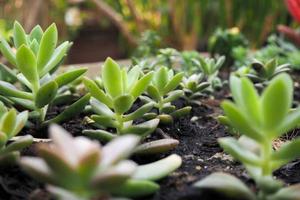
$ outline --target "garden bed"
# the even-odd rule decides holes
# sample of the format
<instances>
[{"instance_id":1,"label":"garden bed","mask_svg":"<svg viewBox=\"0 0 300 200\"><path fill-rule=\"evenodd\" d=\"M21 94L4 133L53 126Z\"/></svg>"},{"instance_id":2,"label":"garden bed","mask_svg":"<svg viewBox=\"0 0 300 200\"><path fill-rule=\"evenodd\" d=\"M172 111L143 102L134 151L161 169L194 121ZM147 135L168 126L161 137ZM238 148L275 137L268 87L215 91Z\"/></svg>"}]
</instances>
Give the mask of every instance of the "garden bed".
<instances>
[{"instance_id":1,"label":"garden bed","mask_svg":"<svg viewBox=\"0 0 300 200\"><path fill-rule=\"evenodd\" d=\"M161 187L159 191L153 195L138 199L155 200L186 200L201 199L205 200L226 199L213 192L208 191L200 192L192 187L192 184L214 172L221 171L235 175L243 180L248 185L255 190L255 185L245 171L244 167L223 152L217 141L219 137L229 136L229 134L224 126L218 123L216 117L222 113L220 106L220 102L225 99L229 98L229 91L226 85L222 90L214 93L215 99L204 97L200 99L201 105L193 105L190 115L177 119L173 125L163 125L158 127L166 134L156 131L147 141L159 138L170 137L177 139L181 142L176 149L166 154L177 153L182 157L182 166L168 177L163 179L159 183ZM19 167L15 166L0 170L0 199L51 199L49 194L44 189L44 185L31 178L21 171ZM275 172L276 177L280 178L288 184L300 183L300 161L296 160ZM89 127L83 121L84 114L61 125L75 136L81 135L81 131ZM140 164L147 163L165 157L165 153L160 155L148 157L134 156L133 160ZM36 143L30 147L22 151L22 155L36 155L35 147ZM300 130L296 129L282 140L290 139L300 135ZM183 107L187 104L183 98L174 102L178 108ZM49 114L55 115L60 112L60 107L50 109ZM295 87L295 100L300 101L299 87ZM227 80L228 72L222 72L223 79ZM293 80L300 80L299 74L294 74ZM37 130L25 130L25 133L32 133ZM40 132L41 136L47 131L45 129ZM300 84L296 82L296 86Z\"/></svg>"}]
</instances>

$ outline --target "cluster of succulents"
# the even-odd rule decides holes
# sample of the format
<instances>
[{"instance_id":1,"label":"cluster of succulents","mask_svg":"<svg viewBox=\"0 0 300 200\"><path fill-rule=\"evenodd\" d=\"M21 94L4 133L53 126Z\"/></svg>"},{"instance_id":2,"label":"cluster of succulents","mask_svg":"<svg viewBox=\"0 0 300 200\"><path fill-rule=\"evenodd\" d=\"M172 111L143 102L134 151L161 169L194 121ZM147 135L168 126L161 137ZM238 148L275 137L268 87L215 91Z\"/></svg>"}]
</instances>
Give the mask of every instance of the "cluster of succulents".
<instances>
[{"instance_id":1,"label":"cluster of succulents","mask_svg":"<svg viewBox=\"0 0 300 200\"><path fill-rule=\"evenodd\" d=\"M55 124L50 127L50 137L52 140L52 144L41 144L38 148L39 157L22 157L20 162L23 169L35 178L48 184L47 188L53 194L61 199L76 199L87 200L95 198L107 198L115 196L132 197L136 197L148 195L154 193L159 189L159 185L154 182L164 177L176 169L181 165L181 158L174 154L155 162L143 165L138 165L127 158L133 153L134 149L139 142L139 137L134 135L128 135L117 137L103 147L97 142L82 136L74 138L67 132Z\"/></svg>"},{"instance_id":2,"label":"cluster of succulents","mask_svg":"<svg viewBox=\"0 0 300 200\"><path fill-rule=\"evenodd\" d=\"M66 85L77 79L86 72L86 68L77 69L56 75L55 73L60 63L65 56L72 43L66 41L56 47L58 36L56 25L53 24L43 31L40 26L36 26L28 35L23 28L18 22L15 22L13 32L13 48L1 37L0 50L3 55L16 70L16 73L3 65L2 69L8 69L7 71L12 76L20 86L16 88L16 84L9 83L4 80L0 80L0 94L4 102L14 106L18 106L31 111L28 116L39 124L57 123L68 119L82 110L88 102L88 96L84 97L70 106L63 112L54 118L47 121L45 119L49 105L62 94L61 88Z\"/></svg>"},{"instance_id":3,"label":"cluster of succulents","mask_svg":"<svg viewBox=\"0 0 300 200\"><path fill-rule=\"evenodd\" d=\"M246 199L252 200L256 199L263 200L268 199L272 200L287 199L293 199L295 200L300 198L300 184L285 187L283 182L273 177L273 172L293 160L300 156L300 145L299 147L300 138L297 138L284 144L274 152L272 144L274 140L279 138L288 131L298 126L300 122L300 108L291 111L293 96L293 83L291 79L288 75L283 73L271 80L269 84L264 90L260 97L253 83L247 77L239 78L233 75L230 80L231 91L233 96L234 103L230 101L225 101L221 104L225 114L223 121L226 121L228 126L235 129L239 134L240 138L228 137L218 139L220 146L235 159L241 162L255 182L258 189L258 193L254 193L242 182L233 176L223 173L215 173L196 183L194 186L201 189L211 189L225 194L230 197L238 195Z\"/></svg>"},{"instance_id":4,"label":"cluster of succulents","mask_svg":"<svg viewBox=\"0 0 300 200\"><path fill-rule=\"evenodd\" d=\"M219 72L225 61L225 57L206 58L194 51L180 52L171 48L161 49L154 57L135 61L135 65L129 68L122 68L112 58L107 58L102 67L100 77L93 79L82 77L88 69L83 68L60 72L59 68L71 45L70 41L64 42L57 47L57 30L54 23L44 31L37 25L28 35L19 23L15 22L13 32L13 45L0 37L0 51L11 66L0 64L0 164L17 163L31 176L46 184L46 189L59 199L76 200L138 198L155 193L160 187L157 181L167 176L181 166L182 158L174 153L168 156L160 155L160 160L141 165L131 160L132 156L142 156L170 151L178 145L179 141L170 137L161 139L151 138L161 125L166 126L171 124L179 118L189 114L192 108L190 105L200 104L199 98L205 93L212 94L217 89L221 89L225 83L219 78ZM219 121L228 127L235 137L218 138L219 145L235 159L243 164L249 175L256 182L257 192L256 194L237 178L225 173L214 173L194 184L195 188L214 190L223 193L231 198L238 195L246 199L273 200L296 200L300 198L300 184L284 187L284 183L272 177L274 171L300 156L299 137L287 142L275 151L272 147L273 141L300 125L300 108L292 109L293 91L293 83L289 75L285 73L290 70L287 64L280 65L275 58L266 62L254 61L248 67L242 68L232 74L229 83L234 102L227 100L221 104L225 115L219 117ZM25 126L43 128L49 126L50 143L37 144L37 156L20 156L20 150L31 145L34 139L31 135L16 136ZM61 124L79 114L90 128L83 130L81 136L75 137L56 124ZM48 117L48 111L55 105L64 105L65 109L53 117ZM257 83L261 84L262 95L256 90ZM81 84L84 90L79 93L76 87ZM184 101L183 107L176 106L178 101Z\"/></svg>"}]
</instances>

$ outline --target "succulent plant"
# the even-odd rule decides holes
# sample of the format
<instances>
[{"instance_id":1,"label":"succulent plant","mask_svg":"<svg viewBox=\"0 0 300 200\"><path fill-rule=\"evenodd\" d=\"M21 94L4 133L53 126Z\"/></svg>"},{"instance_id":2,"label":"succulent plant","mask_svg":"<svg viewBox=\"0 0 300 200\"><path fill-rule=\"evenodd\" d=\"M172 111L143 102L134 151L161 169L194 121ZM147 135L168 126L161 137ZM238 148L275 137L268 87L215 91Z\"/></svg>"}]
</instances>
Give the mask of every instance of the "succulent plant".
<instances>
[{"instance_id":1,"label":"succulent plant","mask_svg":"<svg viewBox=\"0 0 300 200\"><path fill-rule=\"evenodd\" d=\"M208 83L210 83L210 87L208 89L211 91L215 91L213 90L220 89L223 85L223 84L220 78L218 77L219 71L225 61L225 57L223 56L220 57L216 59L212 58L206 58L200 57L199 62L195 62L199 68L201 72L205 75Z\"/></svg>"},{"instance_id":2,"label":"succulent plant","mask_svg":"<svg viewBox=\"0 0 300 200\"><path fill-rule=\"evenodd\" d=\"M21 83L21 87L18 88L14 85L4 81L0 81L0 93L5 98L13 102L16 106L20 106L31 111L30 118L36 118L39 124L45 122L45 118L49 105L57 98L60 88L75 80L85 73L87 69L83 68L74 70L56 75L54 73L70 47L71 43L67 41L56 47L57 41L57 29L54 23L43 32L40 26L34 27L30 34L26 34L21 25L17 22L15 22L13 31L14 35L13 37L15 52L3 38L0 38L0 50L5 58L19 71L15 75L15 79ZM88 103L89 97L85 96L73 104L62 113L53 119L52 119L45 123L57 123L67 119L77 113L84 108L85 104Z\"/></svg>"},{"instance_id":3,"label":"succulent plant","mask_svg":"<svg viewBox=\"0 0 300 200\"><path fill-rule=\"evenodd\" d=\"M230 175L222 173L215 173L195 184L196 187L212 189L226 194L232 197L237 195L245 199L274 200L279 200L286 199L295 200L300 199L300 184L285 187L282 181L273 178L273 172L289 162L300 156L300 137L284 143L278 150L273 150L272 145L273 141L281 136L288 131L296 127L300 122L300 108L291 111L293 95L293 83L291 79L287 74L283 73L272 79L267 87L260 97L252 82L247 78L239 78L231 76L230 83L231 91L235 102L225 101L221 105L225 113L225 119L230 127L234 128L241 136L239 139L232 137L221 138L218 140L223 149L237 160L241 162L255 182L259 190L257 194L253 193L246 185L236 178Z\"/></svg>"},{"instance_id":4,"label":"succulent plant","mask_svg":"<svg viewBox=\"0 0 300 200\"><path fill-rule=\"evenodd\" d=\"M171 104L173 101L181 97L183 97L184 93L182 90L176 89L180 84L184 75L183 72L175 74L172 69L168 70L167 67L162 67L155 72L153 77L152 82L147 89L147 94L151 97L145 96L139 97L145 102L154 104L154 107L158 109L158 113L151 112L145 115L146 118L159 118L161 123L172 123L174 118L180 117L189 113L192 108L188 106L177 110L175 106Z\"/></svg>"},{"instance_id":5,"label":"succulent plant","mask_svg":"<svg viewBox=\"0 0 300 200\"><path fill-rule=\"evenodd\" d=\"M92 97L90 101L93 110L96 114L92 115L91 118L94 122L96 124L105 128L114 128L118 135L131 133L140 135L141 136L145 136L154 131L159 121L156 119L136 125L132 122L144 116L143 115L151 110L154 105L153 103L149 103L142 106L134 112L128 113L128 112L132 107L137 98L144 92L150 83L153 75L153 72L143 75L138 65L127 72L125 68L121 69L117 63L110 58L108 58L103 65L102 74L102 82L104 90L94 81L84 77L84 84L89 91ZM105 130L99 130L99 134L103 133L106 137L110 135L111 139L116 136Z\"/></svg>"},{"instance_id":6,"label":"succulent plant","mask_svg":"<svg viewBox=\"0 0 300 200\"><path fill-rule=\"evenodd\" d=\"M38 148L38 153L40 157L22 157L20 163L24 170L38 180L49 184L47 188L55 195L59 196L62 199L79 199L84 200L108 198L114 196L137 197L151 194L157 191L160 186L153 181L159 180L178 168L181 164L181 159L178 155L173 155L152 163L138 166L136 163L127 159L134 150L139 141L139 137L134 135L127 135L118 137L102 147L99 143L82 136L74 138L68 133L57 125L52 125L50 128L50 138L54 141L50 144L41 144Z\"/></svg>"},{"instance_id":7,"label":"succulent plant","mask_svg":"<svg viewBox=\"0 0 300 200\"><path fill-rule=\"evenodd\" d=\"M205 81L204 80L204 74L200 74L202 73L198 74L192 74L192 75L188 77L184 76L182 81L180 85L181 85L185 94L184 96L188 102L193 103L198 102L193 99L199 98L204 90L211 85L209 83Z\"/></svg>"},{"instance_id":8,"label":"succulent plant","mask_svg":"<svg viewBox=\"0 0 300 200\"><path fill-rule=\"evenodd\" d=\"M95 130L85 130L82 132L90 137L95 138L101 141L109 141L119 135L130 134L135 134L145 138L155 130L159 122L159 119L153 119L137 124L134 122L141 119L156 105L152 102L143 105L136 110L132 112L130 110L136 100L146 89L150 83L153 75L153 72L143 75L139 66L135 66L127 72L125 68L121 69L118 64L111 59L109 57L104 64L102 72L102 78L94 81L87 78L84 78L83 82L88 89L92 97L90 101L91 109L95 114L91 115L90 118L97 129ZM149 154L168 151L176 147L179 142L174 139L161 139L151 142L145 143L138 147L135 153L140 154ZM115 130L113 133L108 131L109 127ZM116 92L116 88L122 88Z\"/></svg>"},{"instance_id":9,"label":"succulent plant","mask_svg":"<svg viewBox=\"0 0 300 200\"><path fill-rule=\"evenodd\" d=\"M209 52L210 52L212 56L219 55L223 55L227 58L224 64L226 67L230 67L233 63L234 62L233 57L233 49L237 48L238 47L246 47L248 46L248 42L244 35L240 32L239 28L235 27L234 27L230 29L217 29L213 35L209 38L208 46Z\"/></svg>"},{"instance_id":10,"label":"succulent plant","mask_svg":"<svg viewBox=\"0 0 300 200\"><path fill-rule=\"evenodd\" d=\"M22 112L18 114L17 113L15 109L7 109L1 101L0 104L0 164L2 165L14 163L18 159L20 154L19 151L24 148L28 146L32 143L33 139L31 135L15 137L22 129L27 121L28 116L28 112L26 111ZM10 139L11 140L13 141L9 143Z\"/></svg>"},{"instance_id":11,"label":"succulent plant","mask_svg":"<svg viewBox=\"0 0 300 200\"><path fill-rule=\"evenodd\" d=\"M290 64L286 64L278 65L278 63L277 59L274 58L264 63L256 59L249 65L248 70L244 70L243 73L237 73L237 75L242 76L246 76L256 83L261 84L267 84L272 78L281 73L285 72L290 71Z\"/></svg>"}]
</instances>

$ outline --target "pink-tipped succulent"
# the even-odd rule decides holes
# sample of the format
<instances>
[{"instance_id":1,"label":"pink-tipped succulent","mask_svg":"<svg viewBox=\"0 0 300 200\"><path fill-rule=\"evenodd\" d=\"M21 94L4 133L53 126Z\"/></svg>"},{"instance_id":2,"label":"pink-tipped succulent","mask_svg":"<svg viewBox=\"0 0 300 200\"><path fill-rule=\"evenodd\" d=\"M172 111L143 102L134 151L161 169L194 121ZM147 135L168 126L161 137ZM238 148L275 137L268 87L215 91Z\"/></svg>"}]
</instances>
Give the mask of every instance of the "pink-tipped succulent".
<instances>
[{"instance_id":1,"label":"pink-tipped succulent","mask_svg":"<svg viewBox=\"0 0 300 200\"><path fill-rule=\"evenodd\" d=\"M49 191L63 199L70 199L71 197L75 199L108 198L114 195L122 195L131 197L150 194L158 190L159 186L153 181L163 177L179 167L181 163L180 157L176 155L172 155L159 161L143 166L139 166L132 161L126 159L133 151L139 142L139 137L132 135L127 135L119 137L113 140L103 147L96 141L91 140L85 137L73 137L63 129L56 125L50 126L50 137L52 140L52 144L44 144L39 146L38 151L40 157L23 157L20 162L24 170L37 179L48 184ZM162 164L168 167L161 167Z\"/></svg>"}]
</instances>

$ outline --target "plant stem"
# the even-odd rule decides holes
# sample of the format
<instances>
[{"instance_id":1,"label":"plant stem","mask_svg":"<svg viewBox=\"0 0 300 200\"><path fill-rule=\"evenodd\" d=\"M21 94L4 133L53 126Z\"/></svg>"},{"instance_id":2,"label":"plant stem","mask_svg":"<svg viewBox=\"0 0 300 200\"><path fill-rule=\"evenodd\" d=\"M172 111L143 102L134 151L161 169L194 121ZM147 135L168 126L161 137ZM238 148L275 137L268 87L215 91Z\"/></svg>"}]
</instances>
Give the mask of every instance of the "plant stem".
<instances>
[{"instance_id":1,"label":"plant stem","mask_svg":"<svg viewBox=\"0 0 300 200\"><path fill-rule=\"evenodd\" d=\"M116 113L115 116L116 119L118 123L118 126L116 127L117 133L118 135L122 134L122 130L124 125L122 114L120 114Z\"/></svg>"}]
</instances>

